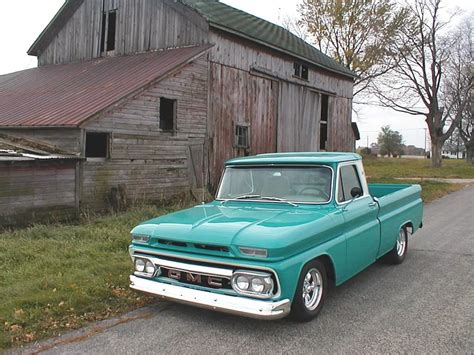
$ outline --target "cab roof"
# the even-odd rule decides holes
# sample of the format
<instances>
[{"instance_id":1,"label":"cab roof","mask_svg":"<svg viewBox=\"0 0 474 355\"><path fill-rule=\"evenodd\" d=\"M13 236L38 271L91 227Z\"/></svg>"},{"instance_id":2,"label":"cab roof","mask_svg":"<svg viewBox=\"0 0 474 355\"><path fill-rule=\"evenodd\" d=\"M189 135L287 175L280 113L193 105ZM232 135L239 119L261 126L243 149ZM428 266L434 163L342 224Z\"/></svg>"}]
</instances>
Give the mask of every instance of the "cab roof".
<instances>
[{"instance_id":1,"label":"cab roof","mask_svg":"<svg viewBox=\"0 0 474 355\"><path fill-rule=\"evenodd\" d=\"M362 160L361 156L355 153L331 152L302 152L300 153L279 153L263 154L254 156L237 158L226 161L225 166L233 165L248 165L271 164L330 164L358 160Z\"/></svg>"}]
</instances>

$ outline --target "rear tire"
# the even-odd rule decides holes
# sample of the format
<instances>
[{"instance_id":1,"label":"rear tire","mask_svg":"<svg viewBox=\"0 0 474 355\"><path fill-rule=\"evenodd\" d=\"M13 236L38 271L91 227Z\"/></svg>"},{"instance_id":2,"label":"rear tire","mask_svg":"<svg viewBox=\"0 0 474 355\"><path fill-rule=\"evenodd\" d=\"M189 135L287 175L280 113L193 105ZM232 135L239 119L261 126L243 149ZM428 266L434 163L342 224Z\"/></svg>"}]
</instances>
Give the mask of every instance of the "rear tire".
<instances>
[{"instance_id":1,"label":"rear tire","mask_svg":"<svg viewBox=\"0 0 474 355\"><path fill-rule=\"evenodd\" d=\"M387 254L385 259L390 263L397 265L402 263L405 259L408 249L408 232L406 227L402 227L399 232L399 234L395 245L393 249Z\"/></svg>"},{"instance_id":2,"label":"rear tire","mask_svg":"<svg viewBox=\"0 0 474 355\"><path fill-rule=\"evenodd\" d=\"M307 322L312 320L318 315L322 308L326 297L328 285L327 272L324 264L320 260L315 260L305 265L300 276L292 306L292 317L296 320L302 322Z\"/></svg>"}]
</instances>

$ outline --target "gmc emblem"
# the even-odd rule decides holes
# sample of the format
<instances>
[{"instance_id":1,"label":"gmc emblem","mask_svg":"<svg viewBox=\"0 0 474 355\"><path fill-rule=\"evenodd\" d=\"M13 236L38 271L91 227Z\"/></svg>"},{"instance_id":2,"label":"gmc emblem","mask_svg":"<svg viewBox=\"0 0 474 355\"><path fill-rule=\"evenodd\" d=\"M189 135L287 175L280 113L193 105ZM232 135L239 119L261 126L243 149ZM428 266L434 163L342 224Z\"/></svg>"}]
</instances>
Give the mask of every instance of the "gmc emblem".
<instances>
[{"instance_id":1,"label":"gmc emblem","mask_svg":"<svg viewBox=\"0 0 474 355\"><path fill-rule=\"evenodd\" d=\"M186 280L189 282L197 283L201 283L202 279L201 280L201 275L198 274L186 273Z\"/></svg>"},{"instance_id":2,"label":"gmc emblem","mask_svg":"<svg viewBox=\"0 0 474 355\"><path fill-rule=\"evenodd\" d=\"M176 270L169 269L168 273L168 277L176 280L180 280L184 279L188 282L199 284L203 284L203 279L202 275L194 273L187 272L183 272ZM204 280L209 286L214 287L222 287L223 285L222 279L218 277L206 276L207 280Z\"/></svg>"}]
</instances>

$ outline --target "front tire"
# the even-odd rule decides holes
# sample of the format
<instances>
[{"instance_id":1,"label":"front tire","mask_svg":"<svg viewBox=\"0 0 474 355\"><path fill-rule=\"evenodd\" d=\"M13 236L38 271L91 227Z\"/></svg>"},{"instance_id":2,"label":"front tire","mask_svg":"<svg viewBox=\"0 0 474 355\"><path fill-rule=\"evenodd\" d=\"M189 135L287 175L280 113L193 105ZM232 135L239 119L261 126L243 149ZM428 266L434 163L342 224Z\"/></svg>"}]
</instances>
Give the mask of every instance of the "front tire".
<instances>
[{"instance_id":1,"label":"front tire","mask_svg":"<svg viewBox=\"0 0 474 355\"><path fill-rule=\"evenodd\" d=\"M328 284L327 279L327 272L324 264L320 260L315 260L305 265L300 276L292 306L292 317L298 321L305 322L312 320L318 315L322 308L326 297Z\"/></svg>"},{"instance_id":2,"label":"front tire","mask_svg":"<svg viewBox=\"0 0 474 355\"><path fill-rule=\"evenodd\" d=\"M398 238L394 247L387 255L386 260L393 264L401 264L405 259L408 249L408 232L406 227L402 227L399 232Z\"/></svg>"}]
</instances>

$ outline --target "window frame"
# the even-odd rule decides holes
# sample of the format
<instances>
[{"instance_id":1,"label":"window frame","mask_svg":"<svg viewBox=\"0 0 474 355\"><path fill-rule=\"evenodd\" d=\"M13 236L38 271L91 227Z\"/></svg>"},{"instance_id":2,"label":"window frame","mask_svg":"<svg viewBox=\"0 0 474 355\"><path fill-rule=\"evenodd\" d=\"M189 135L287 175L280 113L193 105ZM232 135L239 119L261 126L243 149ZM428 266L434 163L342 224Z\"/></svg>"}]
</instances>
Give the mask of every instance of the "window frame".
<instances>
[{"instance_id":1,"label":"window frame","mask_svg":"<svg viewBox=\"0 0 474 355\"><path fill-rule=\"evenodd\" d=\"M160 98L158 123L160 131L162 132L166 132L175 134L177 131L177 118L178 104L178 100L174 98L172 98L161 96ZM173 106L172 121L172 127L173 128L169 129L162 128L162 108L163 100L168 100L166 101L172 102Z\"/></svg>"},{"instance_id":2,"label":"window frame","mask_svg":"<svg viewBox=\"0 0 474 355\"><path fill-rule=\"evenodd\" d=\"M234 126L234 148L239 149L250 149L251 145L251 139L250 124L244 123L235 123ZM237 128L242 128L246 129L247 134L246 141L247 145L246 146L242 145L239 144L239 137L240 137L237 133Z\"/></svg>"},{"instance_id":3,"label":"window frame","mask_svg":"<svg viewBox=\"0 0 474 355\"><path fill-rule=\"evenodd\" d=\"M98 162L107 161L111 159L112 157L112 132L106 131L88 131L86 130L84 134L84 156L86 159L86 161L94 161ZM87 154L87 135L90 134L98 134L105 135L106 137L106 156L104 157L88 157Z\"/></svg>"},{"instance_id":4,"label":"window frame","mask_svg":"<svg viewBox=\"0 0 474 355\"><path fill-rule=\"evenodd\" d=\"M118 11L118 9L111 9L102 11L101 27L99 47L99 51L101 56L105 56L110 55L115 53L117 46ZM115 13L115 22L114 45L114 49L108 50L109 43L109 19L111 13Z\"/></svg>"},{"instance_id":5,"label":"window frame","mask_svg":"<svg viewBox=\"0 0 474 355\"><path fill-rule=\"evenodd\" d=\"M293 65L293 77L305 81L309 81L310 70L309 66L300 62L295 61Z\"/></svg>"},{"instance_id":6,"label":"window frame","mask_svg":"<svg viewBox=\"0 0 474 355\"><path fill-rule=\"evenodd\" d=\"M338 164L335 184L334 198L337 205L342 206L349 204L351 201L355 201L369 197L370 197L368 189L368 185L365 176L365 172L363 171L362 160L352 160L350 161L342 162ZM351 165L355 166L357 174L358 179L362 189L362 196L357 198L345 201L339 202L338 195L339 197L340 187L341 171L342 167L351 166Z\"/></svg>"}]
</instances>

